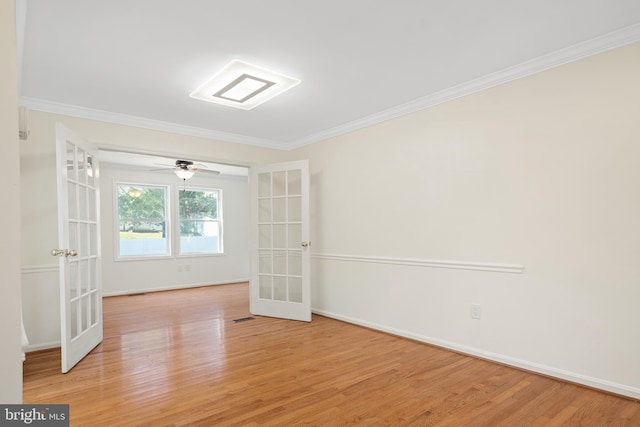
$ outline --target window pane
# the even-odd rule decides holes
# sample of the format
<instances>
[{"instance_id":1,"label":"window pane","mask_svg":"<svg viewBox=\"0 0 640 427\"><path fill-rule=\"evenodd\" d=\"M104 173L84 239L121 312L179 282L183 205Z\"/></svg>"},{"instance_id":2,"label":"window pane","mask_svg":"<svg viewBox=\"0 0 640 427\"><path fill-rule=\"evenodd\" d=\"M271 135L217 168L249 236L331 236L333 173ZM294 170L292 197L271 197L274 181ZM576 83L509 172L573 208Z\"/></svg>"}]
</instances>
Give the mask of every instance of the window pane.
<instances>
[{"instance_id":1,"label":"window pane","mask_svg":"<svg viewBox=\"0 0 640 427\"><path fill-rule=\"evenodd\" d=\"M209 253L218 253L222 251L221 236L222 226L219 216L219 208L221 192L217 190L202 190L186 189L179 192L180 242L180 254Z\"/></svg>"},{"instance_id":2,"label":"window pane","mask_svg":"<svg viewBox=\"0 0 640 427\"><path fill-rule=\"evenodd\" d=\"M216 220L218 213L218 191L198 191L185 189L179 192L179 197L180 219L183 220L189 219L202 220Z\"/></svg>"},{"instance_id":3,"label":"window pane","mask_svg":"<svg viewBox=\"0 0 640 427\"><path fill-rule=\"evenodd\" d=\"M165 187L150 186L127 184L117 184L118 196L118 227L120 256L142 256L169 255L169 245L166 220L167 214L166 198L167 192Z\"/></svg>"},{"instance_id":4,"label":"window pane","mask_svg":"<svg viewBox=\"0 0 640 427\"><path fill-rule=\"evenodd\" d=\"M219 226L218 222L190 221L180 221L180 243L181 253L215 253L219 252Z\"/></svg>"}]
</instances>

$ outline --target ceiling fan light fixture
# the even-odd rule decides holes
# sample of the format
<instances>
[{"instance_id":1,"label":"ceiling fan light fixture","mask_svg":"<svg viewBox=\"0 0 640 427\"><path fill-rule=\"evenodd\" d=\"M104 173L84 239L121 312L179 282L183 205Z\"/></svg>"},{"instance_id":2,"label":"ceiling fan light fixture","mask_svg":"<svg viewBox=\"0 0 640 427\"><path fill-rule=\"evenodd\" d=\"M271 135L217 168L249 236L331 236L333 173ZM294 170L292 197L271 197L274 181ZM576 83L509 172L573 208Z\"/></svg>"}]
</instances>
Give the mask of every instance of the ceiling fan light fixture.
<instances>
[{"instance_id":1,"label":"ceiling fan light fixture","mask_svg":"<svg viewBox=\"0 0 640 427\"><path fill-rule=\"evenodd\" d=\"M193 177L195 171L188 169L177 167L174 170L174 172L179 178L183 180L187 180Z\"/></svg>"},{"instance_id":2,"label":"ceiling fan light fixture","mask_svg":"<svg viewBox=\"0 0 640 427\"><path fill-rule=\"evenodd\" d=\"M301 80L238 60L233 60L218 73L204 83L189 95L193 98L245 110L249 110L286 91L300 83Z\"/></svg>"}]
</instances>

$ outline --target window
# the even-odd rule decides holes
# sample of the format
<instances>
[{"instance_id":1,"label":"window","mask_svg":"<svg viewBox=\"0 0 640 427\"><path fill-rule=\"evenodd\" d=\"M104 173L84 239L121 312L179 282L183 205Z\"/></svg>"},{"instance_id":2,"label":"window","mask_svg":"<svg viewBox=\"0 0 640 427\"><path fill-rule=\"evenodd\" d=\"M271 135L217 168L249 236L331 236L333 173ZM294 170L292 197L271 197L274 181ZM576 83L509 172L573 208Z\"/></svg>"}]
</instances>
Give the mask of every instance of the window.
<instances>
[{"instance_id":1,"label":"window","mask_svg":"<svg viewBox=\"0 0 640 427\"><path fill-rule=\"evenodd\" d=\"M170 255L167 221L167 188L162 186L140 185L117 183L117 192L118 232L118 257L137 257Z\"/></svg>"},{"instance_id":2,"label":"window","mask_svg":"<svg viewBox=\"0 0 640 427\"><path fill-rule=\"evenodd\" d=\"M180 235L179 244L179 254L205 254L222 253L221 203L221 190L183 189L178 194Z\"/></svg>"}]
</instances>

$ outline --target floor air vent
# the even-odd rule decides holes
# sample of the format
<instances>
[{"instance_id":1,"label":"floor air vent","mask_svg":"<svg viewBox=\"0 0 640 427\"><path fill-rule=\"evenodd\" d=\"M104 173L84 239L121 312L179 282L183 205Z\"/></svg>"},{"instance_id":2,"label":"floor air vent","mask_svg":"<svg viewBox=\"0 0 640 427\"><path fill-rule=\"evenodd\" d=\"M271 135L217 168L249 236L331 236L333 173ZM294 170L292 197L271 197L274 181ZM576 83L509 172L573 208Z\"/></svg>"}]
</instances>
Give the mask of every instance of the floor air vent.
<instances>
[{"instance_id":1,"label":"floor air vent","mask_svg":"<svg viewBox=\"0 0 640 427\"><path fill-rule=\"evenodd\" d=\"M233 320L234 323L238 323L247 321L251 320L255 320L255 318L253 317L244 317L246 318L242 318Z\"/></svg>"}]
</instances>

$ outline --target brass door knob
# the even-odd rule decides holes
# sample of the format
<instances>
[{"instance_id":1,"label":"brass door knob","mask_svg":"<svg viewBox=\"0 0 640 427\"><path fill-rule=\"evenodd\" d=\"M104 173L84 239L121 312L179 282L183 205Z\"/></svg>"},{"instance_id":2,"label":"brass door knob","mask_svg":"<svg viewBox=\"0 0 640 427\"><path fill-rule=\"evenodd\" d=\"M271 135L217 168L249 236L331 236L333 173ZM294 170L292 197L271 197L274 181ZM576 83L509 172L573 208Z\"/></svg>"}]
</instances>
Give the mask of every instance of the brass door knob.
<instances>
[{"instance_id":1,"label":"brass door knob","mask_svg":"<svg viewBox=\"0 0 640 427\"><path fill-rule=\"evenodd\" d=\"M51 251L51 255L54 256L62 256L67 257L71 256L74 257L78 255L77 251L76 250L58 249L52 249Z\"/></svg>"}]
</instances>

